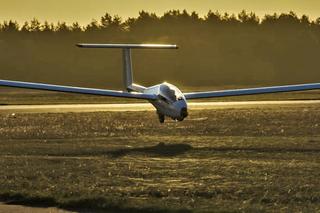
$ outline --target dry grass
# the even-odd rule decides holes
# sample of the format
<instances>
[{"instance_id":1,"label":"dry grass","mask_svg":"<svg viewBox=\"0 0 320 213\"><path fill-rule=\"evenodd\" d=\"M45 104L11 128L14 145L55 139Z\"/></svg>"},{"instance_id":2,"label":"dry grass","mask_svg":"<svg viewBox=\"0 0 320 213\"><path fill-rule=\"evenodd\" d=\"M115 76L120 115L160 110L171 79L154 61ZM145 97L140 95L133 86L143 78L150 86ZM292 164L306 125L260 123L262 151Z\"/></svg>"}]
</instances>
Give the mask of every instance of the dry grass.
<instances>
[{"instance_id":1,"label":"dry grass","mask_svg":"<svg viewBox=\"0 0 320 213\"><path fill-rule=\"evenodd\" d=\"M191 111L191 117L182 123L168 122L163 125L159 124L153 112L127 112L44 114L18 114L14 116L5 114L0 115L0 196L2 200L31 205L58 206L68 209L88 209L92 211L141 212L193 211L228 212L256 211L265 212L269 211L284 212L320 212L320 105L303 106L272 107L203 111Z\"/></svg>"}]
</instances>

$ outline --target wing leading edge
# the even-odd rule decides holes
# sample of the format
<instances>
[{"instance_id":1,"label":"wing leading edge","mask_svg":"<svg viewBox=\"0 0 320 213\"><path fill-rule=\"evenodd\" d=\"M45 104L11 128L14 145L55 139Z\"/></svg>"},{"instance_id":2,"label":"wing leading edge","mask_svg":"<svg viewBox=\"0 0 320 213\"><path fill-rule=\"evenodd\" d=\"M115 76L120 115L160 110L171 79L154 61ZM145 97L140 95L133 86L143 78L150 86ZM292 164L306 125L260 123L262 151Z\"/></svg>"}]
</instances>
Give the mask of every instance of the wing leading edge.
<instances>
[{"instance_id":1,"label":"wing leading edge","mask_svg":"<svg viewBox=\"0 0 320 213\"><path fill-rule=\"evenodd\" d=\"M91 95L108 96L116 97L129 98L139 99L152 100L156 99L156 95L140 93L117 91L113 90L96 89L92 88L75 87L69 86L65 86L49 84L36 83L28 82L14 81L4 80L0 80L0 86L14 87L21 88L31 89L44 90L50 91L65 92L72 93L87 94Z\"/></svg>"},{"instance_id":2,"label":"wing leading edge","mask_svg":"<svg viewBox=\"0 0 320 213\"><path fill-rule=\"evenodd\" d=\"M277 86L266 87L252 88L240 89L228 90L214 91L202 92L184 93L186 99L196 99L207 98L224 97L233 96L250 95L265 94L272 93L289 92L300 91L309 90L320 89L320 83L313 83L309 84L301 84L295 85Z\"/></svg>"}]
</instances>

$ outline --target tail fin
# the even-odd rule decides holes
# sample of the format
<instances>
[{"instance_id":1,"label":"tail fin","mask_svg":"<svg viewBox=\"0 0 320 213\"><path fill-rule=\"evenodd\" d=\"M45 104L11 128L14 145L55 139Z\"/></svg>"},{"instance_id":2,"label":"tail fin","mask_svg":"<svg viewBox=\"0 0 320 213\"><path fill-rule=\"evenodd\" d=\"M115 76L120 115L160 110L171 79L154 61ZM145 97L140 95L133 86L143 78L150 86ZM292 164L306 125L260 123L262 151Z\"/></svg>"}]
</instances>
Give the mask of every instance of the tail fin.
<instances>
[{"instance_id":1,"label":"tail fin","mask_svg":"<svg viewBox=\"0 0 320 213\"><path fill-rule=\"evenodd\" d=\"M133 83L132 63L131 54L131 49L178 49L177 45L155 44L77 44L78 47L85 48L122 48L123 50L123 80L125 88L128 91L136 91L141 92L146 88L144 87Z\"/></svg>"}]
</instances>

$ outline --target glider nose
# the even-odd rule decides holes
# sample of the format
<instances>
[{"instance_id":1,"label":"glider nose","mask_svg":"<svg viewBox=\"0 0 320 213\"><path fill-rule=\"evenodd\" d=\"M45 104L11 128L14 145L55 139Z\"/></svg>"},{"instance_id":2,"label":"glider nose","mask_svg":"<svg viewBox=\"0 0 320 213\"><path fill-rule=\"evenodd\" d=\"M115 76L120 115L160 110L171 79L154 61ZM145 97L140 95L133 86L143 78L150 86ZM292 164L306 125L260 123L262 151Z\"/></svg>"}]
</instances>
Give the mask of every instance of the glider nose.
<instances>
[{"instance_id":1,"label":"glider nose","mask_svg":"<svg viewBox=\"0 0 320 213\"><path fill-rule=\"evenodd\" d=\"M186 117L188 116L188 112L186 107L182 107L184 108L181 108L181 112L180 113L181 117L185 118Z\"/></svg>"}]
</instances>

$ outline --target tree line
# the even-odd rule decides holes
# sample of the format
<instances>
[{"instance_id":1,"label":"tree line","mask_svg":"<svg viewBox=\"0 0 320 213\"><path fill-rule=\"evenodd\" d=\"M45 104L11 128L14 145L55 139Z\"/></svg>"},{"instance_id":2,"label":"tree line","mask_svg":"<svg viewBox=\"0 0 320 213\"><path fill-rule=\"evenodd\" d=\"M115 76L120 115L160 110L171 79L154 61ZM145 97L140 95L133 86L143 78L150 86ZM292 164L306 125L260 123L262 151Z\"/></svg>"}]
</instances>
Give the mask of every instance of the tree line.
<instances>
[{"instance_id":1,"label":"tree line","mask_svg":"<svg viewBox=\"0 0 320 213\"><path fill-rule=\"evenodd\" d=\"M168 81L185 86L240 85L250 85L299 83L320 81L319 67L320 39L320 18L311 21L306 15L299 17L293 12L269 15L260 18L255 13L243 11L236 15L209 11L205 17L201 17L195 12L172 10L160 16L142 10L137 17L124 20L118 16L112 16L107 13L98 20L92 20L87 26L81 26L77 22L69 25L64 22L60 22L55 24L47 22L42 23L35 18L29 22L19 25L15 20L3 21L0 25L0 79L11 79L51 83L72 84L83 86L112 87L117 88L121 87L121 55L120 50L81 50L74 45L79 42L98 43L174 43L180 46L180 50L137 50L133 51L135 78L138 83L149 85L162 81Z\"/></svg>"}]
</instances>

